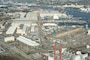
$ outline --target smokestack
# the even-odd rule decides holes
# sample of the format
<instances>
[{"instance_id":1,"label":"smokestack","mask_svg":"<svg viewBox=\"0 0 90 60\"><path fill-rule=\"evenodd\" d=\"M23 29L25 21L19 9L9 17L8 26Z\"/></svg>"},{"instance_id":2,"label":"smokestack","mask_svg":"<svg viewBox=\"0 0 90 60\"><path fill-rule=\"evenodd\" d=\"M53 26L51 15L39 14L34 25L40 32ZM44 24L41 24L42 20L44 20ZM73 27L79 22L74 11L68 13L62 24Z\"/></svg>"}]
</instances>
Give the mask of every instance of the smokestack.
<instances>
[{"instance_id":1,"label":"smokestack","mask_svg":"<svg viewBox=\"0 0 90 60\"><path fill-rule=\"evenodd\" d=\"M62 60L62 44L60 44L60 60Z\"/></svg>"},{"instance_id":2,"label":"smokestack","mask_svg":"<svg viewBox=\"0 0 90 60\"><path fill-rule=\"evenodd\" d=\"M54 60L56 60L56 43L55 41L54 48Z\"/></svg>"}]
</instances>

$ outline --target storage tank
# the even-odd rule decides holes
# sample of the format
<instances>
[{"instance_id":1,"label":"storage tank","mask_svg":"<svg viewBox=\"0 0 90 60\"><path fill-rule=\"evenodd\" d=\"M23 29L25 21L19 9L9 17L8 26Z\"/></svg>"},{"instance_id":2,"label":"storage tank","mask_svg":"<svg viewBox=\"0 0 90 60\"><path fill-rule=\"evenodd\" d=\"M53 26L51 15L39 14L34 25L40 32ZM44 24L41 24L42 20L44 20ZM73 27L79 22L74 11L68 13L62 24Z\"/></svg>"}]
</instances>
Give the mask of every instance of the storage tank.
<instances>
[{"instance_id":1,"label":"storage tank","mask_svg":"<svg viewBox=\"0 0 90 60\"><path fill-rule=\"evenodd\" d=\"M81 51L77 51L76 54L79 55L81 54Z\"/></svg>"}]
</instances>

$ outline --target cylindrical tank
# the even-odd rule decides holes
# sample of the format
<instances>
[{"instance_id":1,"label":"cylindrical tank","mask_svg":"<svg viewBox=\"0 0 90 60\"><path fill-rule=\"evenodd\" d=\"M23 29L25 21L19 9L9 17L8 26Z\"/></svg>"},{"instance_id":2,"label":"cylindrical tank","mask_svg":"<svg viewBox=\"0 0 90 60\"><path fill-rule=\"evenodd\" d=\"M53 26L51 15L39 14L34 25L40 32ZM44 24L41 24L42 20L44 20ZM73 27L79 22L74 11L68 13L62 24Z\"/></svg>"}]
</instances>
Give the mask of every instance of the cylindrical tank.
<instances>
[{"instance_id":1,"label":"cylindrical tank","mask_svg":"<svg viewBox=\"0 0 90 60\"><path fill-rule=\"evenodd\" d=\"M81 54L81 51L77 51L76 53L77 55Z\"/></svg>"}]
</instances>

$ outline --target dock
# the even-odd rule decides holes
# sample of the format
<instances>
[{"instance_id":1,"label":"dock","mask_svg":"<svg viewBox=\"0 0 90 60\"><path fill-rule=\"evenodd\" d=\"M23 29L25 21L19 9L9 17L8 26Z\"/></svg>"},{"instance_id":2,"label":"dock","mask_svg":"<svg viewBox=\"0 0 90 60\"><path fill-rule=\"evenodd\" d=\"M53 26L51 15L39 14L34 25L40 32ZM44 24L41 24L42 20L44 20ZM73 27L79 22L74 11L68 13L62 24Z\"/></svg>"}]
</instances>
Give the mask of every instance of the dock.
<instances>
[{"instance_id":1,"label":"dock","mask_svg":"<svg viewBox=\"0 0 90 60\"><path fill-rule=\"evenodd\" d=\"M63 23L77 23L82 24L86 23L86 21L80 20L43 20L43 22L47 23L51 23L49 22L54 23L58 22Z\"/></svg>"}]
</instances>

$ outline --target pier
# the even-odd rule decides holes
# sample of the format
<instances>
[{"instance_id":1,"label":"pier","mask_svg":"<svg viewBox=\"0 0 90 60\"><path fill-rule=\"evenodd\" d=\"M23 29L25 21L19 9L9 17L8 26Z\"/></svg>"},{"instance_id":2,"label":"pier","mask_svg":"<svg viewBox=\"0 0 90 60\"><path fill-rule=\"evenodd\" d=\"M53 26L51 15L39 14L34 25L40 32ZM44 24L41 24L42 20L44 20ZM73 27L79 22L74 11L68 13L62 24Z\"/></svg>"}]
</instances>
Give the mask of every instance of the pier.
<instances>
[{"instance_id":1,"label":"pier","mask_svg":"<svg viewBox=\"0 0 90 60\"><path fill-rule=\"evenodd\" d=\"M80 20L43 20L43 22L47 23L51 22L52 23L58 22L63 23L77 23L82 24L86 23L86 21Z\"/></svg>"}]
</instances>

